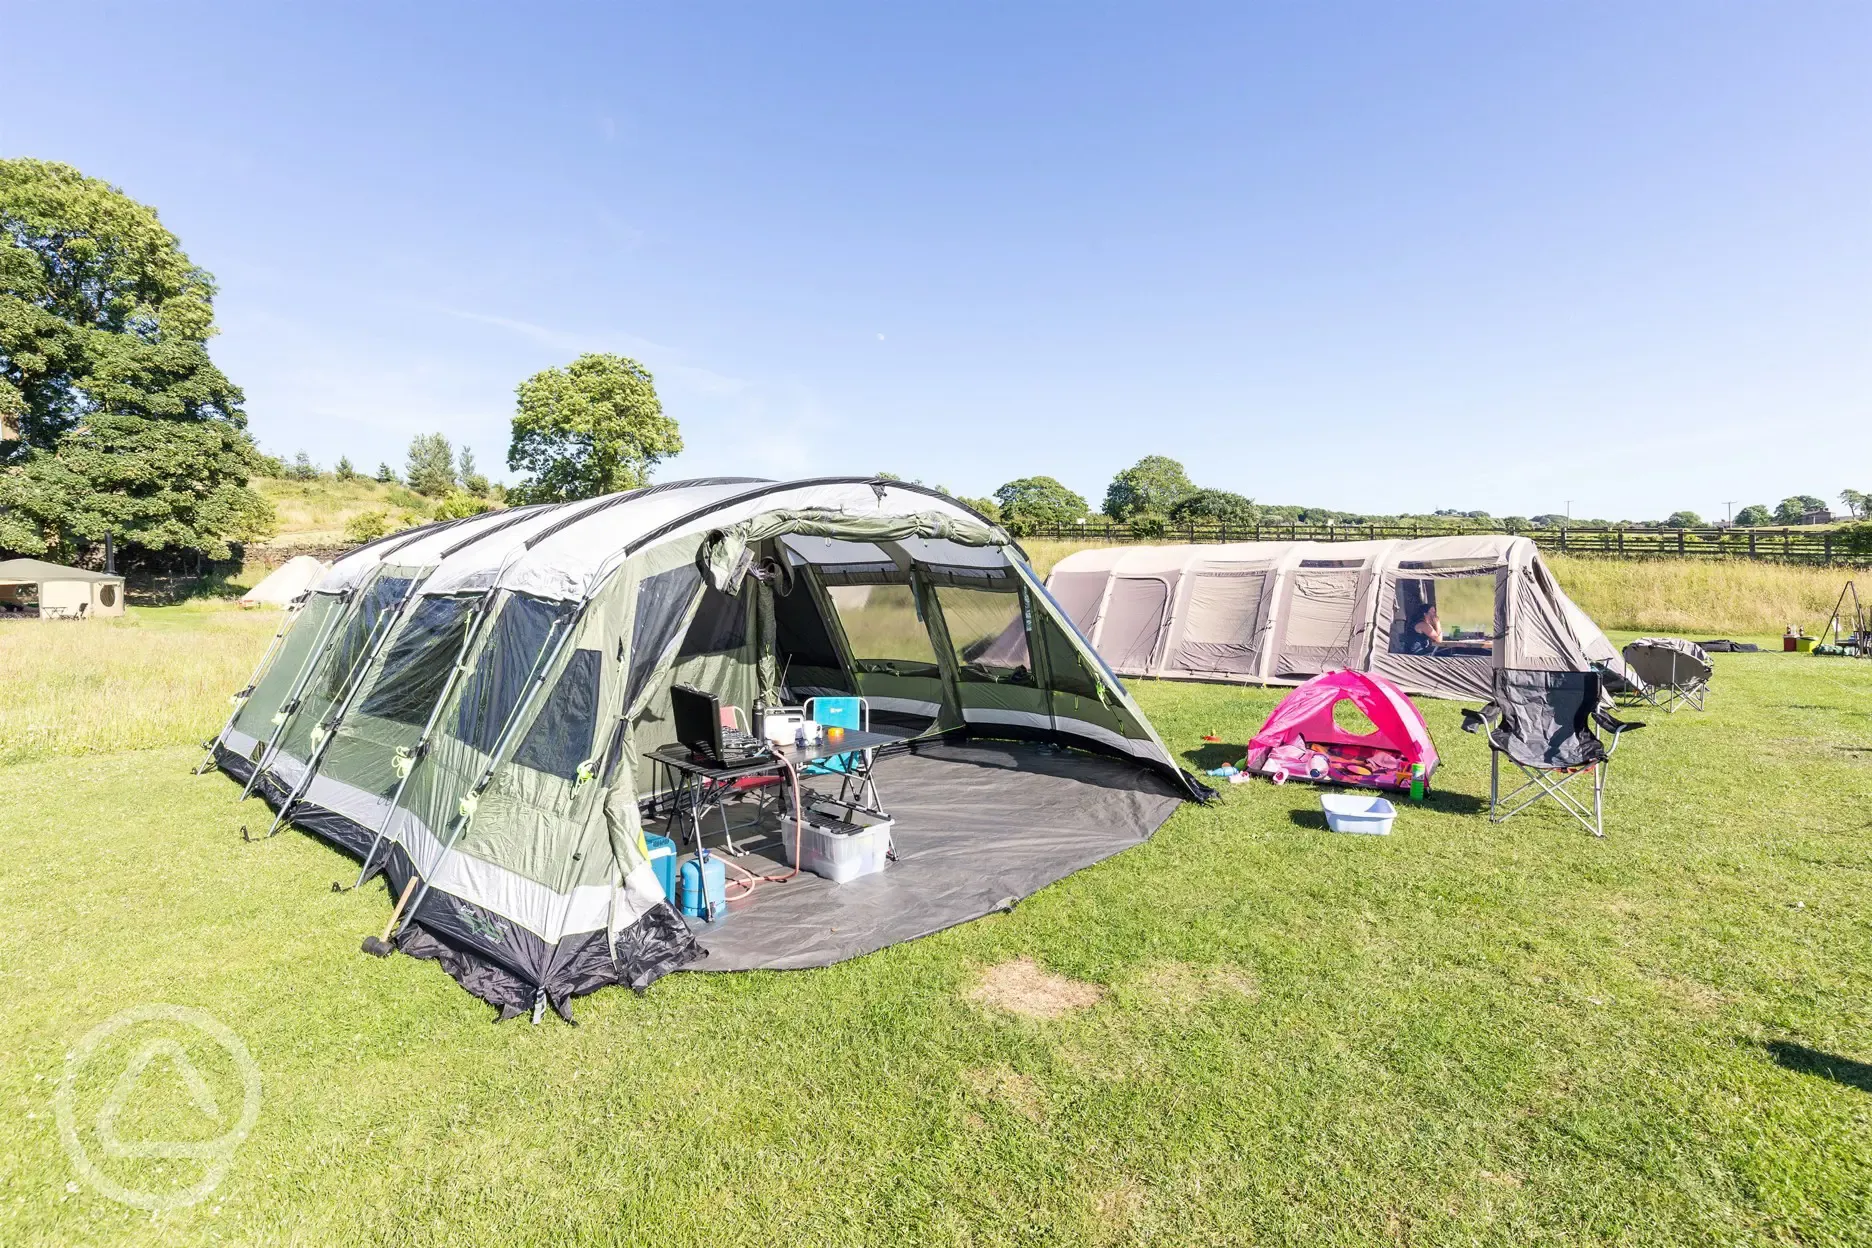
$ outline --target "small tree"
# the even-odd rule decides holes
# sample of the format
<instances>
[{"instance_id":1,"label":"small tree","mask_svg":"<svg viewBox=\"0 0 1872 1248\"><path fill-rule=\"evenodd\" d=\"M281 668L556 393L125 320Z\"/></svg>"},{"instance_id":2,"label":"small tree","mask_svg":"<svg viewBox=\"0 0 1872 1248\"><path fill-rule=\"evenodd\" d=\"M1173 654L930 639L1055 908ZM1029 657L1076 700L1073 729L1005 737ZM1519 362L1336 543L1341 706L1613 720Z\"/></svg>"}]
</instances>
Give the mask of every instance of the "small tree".
<instances>
[{"instance_id":1,"label":"small tree","mask_svg":"<svg viewBox=\"0 0 1872 1248\"><path fill-rule=\"evenodd\" d=\"M1872 496L1853 489L1845 489L1838 495L1840 501L1846 506L1850 515L1857 517L1865 517L1872 516Z\"/></svg>"},{"instance_id":2,"label":"small tree","mask_svg":"<svg viewBox=\"0 0 1872 1248\"><path fill-rule=\"evenodd\" d=\"M1009 481L996 491L994 496L1001 522L1024 529L1073 524L1085 517L1089 509L1086 500L1052 477L1036 476Z\"/></svg>"},{"instance_id":3,"label":"small tree","mask_svg":"<svg viewBox=\"0 0 1872 1248\"><path fill-rule=\"evenodd\" d=\"M387 530L387 514L380 510L367 510L351 517L346 523L344 529L344 535L349 544L360 545L383 535Z\"/></svg>"},{"instance_id":4,"label":"small tree","mask_svg":"<svg viewBox=\"0 0 1872 1248\"><path fill-rule=\"evenodd\" d=\"M1703 526L1703 520L1696 512L1688 510L1680 510L1672 513L1663 523L1662 527L1674 529L1685 529Z\"/></svg>"},{"instance_id":5,"label":"small tree","mask_svg":"<svg viewBox=\"0 0 1872 1248\"><path fill-rule=\"evenodd\" d=\"M396 472L385 462L380 462L374 478L378 483L391 484L397 481Z\"/></svg>"},{"instance_id":6,"label":"small tree","mask_svg":"<svg viewBox=\"0 0 1872 1248\"><path fill-rule=\"evenodd\" d=\"M316 480L320 474L318 468L311 460L307 452L301 450L296 454L292 463L288 469L287 474L291 479L302 481Z\"/></svg>"},{"instance_id":7,"label":"small tree","mask_svg":"<svg viewBox=\"0 0 1872 1248\"><path fill-rule=\"evenodd\" d=\"M488 498L491 492L491 486L486 476L477 471L474 454L470 448L463 446L459 454L459 475L462 491L479 500Z\"/></svg>"},{"instance_id":8,"label":"small tree","mask_svg":"<svg viewBox=\"0 0 1872 1248\"><path fill-rule=\"evenodd\" d=\"M1104 506L1105 513L1115 519L1124 520L1141 513L1152 513L1160 518L1171 511L1177 503L1196 490L1181 462L1162 456L1147 456L1115 476L1108 489Z\"/></svg>"},{"instance_id":9,"label":"small tree","mask_svg":"<svg viewBox=\"0 0 1872 1248\"><path fill-rule=\"evenodd\" d=\"M448 493L456 484L453 449L445 436L440 433L419 435L413 439L408 452L405 475L411 489L427 497L439 497Z\"/></svg>"},{"instance_id":10,"label":"small tree","mask_svg":"<svg viewBox=\"0 0 1872 1248\"><path fill-rule=\"evenodd\" d=\"M1746 505L1736 513L1734 521L1738 527L1755 527L1770 524L1774 516L1766 505Z\"/></svg>"},{"instance_id":11,"label":"small tree","mask_svg":"<svg viewBox=\"0 0 1872 1248\"><path fill-rule=\"evenodd\" d=\"M638 361L615 355L586 353L566 367L546 369L519 385L507 467L532 474L511 493L522 501L560 501L586 498L642 486L657 463L683 450L678 424L664 414L650 373Z\"/></svg>"},{"instance_id":12,"label":"small tree","mask_svg":"<svg viewBox=\"0 0 1872 1248\"><path fill-rule=\"evenodd\" d=\"M447 494L435 510L435 520L451 520L483 513L493 509L493 504L484 498L478 497L459 490L454 490Z\"/></svg>"},{"instance_id":13,"label":"small tree","mask_svg":"<svg viewBox=\"0 0 1872 1248\"><path fill-rule=\"evenodd\" d=\"M958 496L956 501L971 508L991 520L998 522L1002 519L999 504L992 498L972 498L964 496Z\"/></svg>"},{"instance_id":14,"label":"small tree","mask_svg":"<svg viewBox=\"0 0 1872 1248\"><path fill-rule=\"evenodd\" d=\"M359 475L347 456L341 456L334 467L334 475L340 481L349 482L355 480Z\"/></svg>"}]
</instances>

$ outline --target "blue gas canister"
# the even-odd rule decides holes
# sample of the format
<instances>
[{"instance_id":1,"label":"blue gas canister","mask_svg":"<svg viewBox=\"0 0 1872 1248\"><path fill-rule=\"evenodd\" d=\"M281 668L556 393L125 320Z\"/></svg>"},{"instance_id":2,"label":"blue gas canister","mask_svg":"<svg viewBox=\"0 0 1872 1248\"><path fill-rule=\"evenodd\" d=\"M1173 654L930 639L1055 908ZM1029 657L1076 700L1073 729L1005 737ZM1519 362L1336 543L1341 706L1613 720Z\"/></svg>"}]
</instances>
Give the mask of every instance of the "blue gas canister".
<instances>
[{"instance_id":1,"label":"blue gas canister","mask_svg":"<svg viewBox=\"0 0 1872 1248\"><path fill-rule=\"evenodd\" d=\"M676 877L677 847L671 838L645 833L644 839L651 865L666 898L674 905L677 896Z\"/></svg>"},{"instance_id":2,"label":"blue gas canister","mask_svg":"<svg viewBox=\"0 0 1872 1248\"><path fill-rule=\"evenodd\" d=\"M716 858L709 856L690 859L682 863L680 870L680 909L684 915L705 920L713 920L725 907L726 870L724 865Z\"/></svg>"}]
</instances>

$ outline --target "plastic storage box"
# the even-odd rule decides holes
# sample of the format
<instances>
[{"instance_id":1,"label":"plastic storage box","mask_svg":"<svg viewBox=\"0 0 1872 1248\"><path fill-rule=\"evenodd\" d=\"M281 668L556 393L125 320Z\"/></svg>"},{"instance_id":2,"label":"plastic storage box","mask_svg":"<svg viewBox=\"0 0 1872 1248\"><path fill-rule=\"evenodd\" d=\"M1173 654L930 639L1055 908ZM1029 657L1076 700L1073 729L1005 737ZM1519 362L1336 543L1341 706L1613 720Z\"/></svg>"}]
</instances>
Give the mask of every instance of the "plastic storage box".
<instances>
[{"instance_id":1,"label":"plastic storage box","mask_svg":"<svg viewBox=\"0 0 1872 1248\"><path fill-rule=\"evenodd\" d=\"M810 809L805 812L806 826L798 838L798 866L833 882L842 883L884 870L891 847L891 820L857 812L849 820ZM790 865L795 863L795 823L789 814L782 817L780 833L784 851Z\"/></svg>"},{"instance_id":2,"label":"plastic storage box","mask_svg":"<svg viewBox=\"0 0 1872 1248\"><path fill-rule=\"evenodd\" d=\"M1396 815L1396 809L1390 801L1381 797L1344 794L1322 794L1320 800L1329 827L1333 832L1382 835L1390 834Z\"/></svg>"}]
</instances>

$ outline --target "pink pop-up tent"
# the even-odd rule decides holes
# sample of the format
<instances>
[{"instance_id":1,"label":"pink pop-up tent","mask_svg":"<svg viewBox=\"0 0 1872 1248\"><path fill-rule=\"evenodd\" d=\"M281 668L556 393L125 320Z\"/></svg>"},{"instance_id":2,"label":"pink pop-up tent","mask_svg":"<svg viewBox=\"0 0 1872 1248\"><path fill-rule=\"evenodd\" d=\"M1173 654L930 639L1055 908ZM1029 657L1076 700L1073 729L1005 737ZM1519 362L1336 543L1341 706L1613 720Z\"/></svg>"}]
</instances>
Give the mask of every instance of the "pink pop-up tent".
<instances>
[{"instance_id":1,"label":"pink pop-up tent","mask_svg":"<svg viewBox=\"0 0 1872 1248\"><path fill-rule=\"evenodd\" d=\"M1282 780L1291 777L1383 788L1408 789L1413 764L1421 764L1426 781L1439 760L1421 712L1398 687L1382 677L1352 670L1324 673L1299 686L1283 699L1248 746L1246 770ZM1341 701L1351 701L1373 725L1372 733L1350 733L1335 722L1334 707Z\"/></svg>"}]
</instances>

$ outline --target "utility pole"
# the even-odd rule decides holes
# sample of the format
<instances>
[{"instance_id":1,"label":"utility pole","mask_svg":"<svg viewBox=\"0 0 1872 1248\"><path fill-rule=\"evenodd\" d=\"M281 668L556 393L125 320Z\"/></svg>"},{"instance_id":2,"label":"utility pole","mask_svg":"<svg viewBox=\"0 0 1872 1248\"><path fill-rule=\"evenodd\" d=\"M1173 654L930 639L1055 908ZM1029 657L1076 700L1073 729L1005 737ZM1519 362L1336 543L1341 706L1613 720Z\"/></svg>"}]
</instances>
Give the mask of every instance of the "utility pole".
<instances>
[{"instance_id":1,"label":"utility pole","mask_svg":"<svg viewBox=\"0 0 1872 1248\"><path fill-rule=\"evenodd\" d=\"M1725 504L1728 514L1728 525L1733 526L1733 511L1735 504L1738 500L1725 500Z\"/></svg>"},{"instance_id":2,"label":"utility pole","mask_svg":"<svg viewBox=\"0 0 1872 1248\"><path fill-rule=\"evenodd\" d=\"M1574 500L1565 500L1565 513L1568 519L1570 520L1571 505Z\"/></svg>"}]
</instances>

